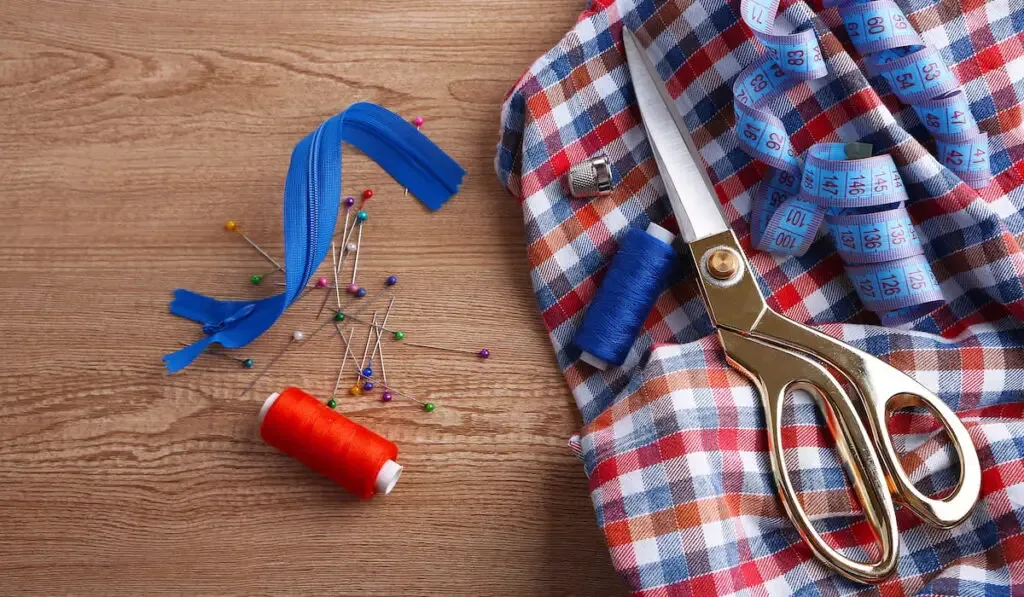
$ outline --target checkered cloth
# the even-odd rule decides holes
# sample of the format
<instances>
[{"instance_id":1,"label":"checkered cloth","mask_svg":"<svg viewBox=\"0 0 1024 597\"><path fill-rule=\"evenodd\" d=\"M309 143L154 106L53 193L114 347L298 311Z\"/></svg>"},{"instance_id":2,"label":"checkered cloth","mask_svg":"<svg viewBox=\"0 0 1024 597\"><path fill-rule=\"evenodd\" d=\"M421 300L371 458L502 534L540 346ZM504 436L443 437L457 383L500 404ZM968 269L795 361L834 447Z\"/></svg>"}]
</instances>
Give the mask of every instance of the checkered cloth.
<instances>
[{"instance_id":1,"label":"checkered cloth","mask_svg":"<svg viewBox=\"0 0 1024 597\"><path fill-rule=\"evenodd\" d=\"M783 3L780 26L816 28L831 76L795 87L771 107L787 126L798 153L821 141L863 141L896 158L910 191L908 210L918 227L947 304L902 328L884 328L860 303L829 238L819 238L803 257L779 258L750 249L751 197L765 169L740 149L733 130L731 82L762 50L739 19L739 0L603 0L590 4L573 29L520 79L506 100L496 165L501 181L523 204L533 287L550 337L585 424L574 444L585 464L597 517L617 568L636 595L758 595L883 593L888 594L968 595L1024 593L1024 283L1024 129L1020 104L1024 92L1024 5L1018 0L896 0L928 44L937 49L962 83L980 127L989 134L994 178L987 188L975 192L937 162L928 148L929 136L910 107L899 103L881 78L870 79L844 33L837 12L799 2ZM665 81L710 170L732 228L740 237L772 308L885 359L932 389L962 417L978 449L983 469L982 496L969 520L949 532L927 526L903 508L898 509L901 548L897 574L876 589L847 581L815 561L782 510L773 487L760 399L749 383L726 364L686 259L679 277L659 299L624 366L602 373L580 362L572 338L625 231L655 222L674 227L654 159L637 116L621 43L623 25L636 32ZM872 540L816 406L795 402L788 408L784 443L806 509L833 544L867 558ZM889 424L908 472L922 490L940 492L956 483L955 460L933 418L901 410ZM618 186L612 196L590 201L570 198L564 178L569 167L603 151L613 162Z\"/></svg>"}]
</instances>

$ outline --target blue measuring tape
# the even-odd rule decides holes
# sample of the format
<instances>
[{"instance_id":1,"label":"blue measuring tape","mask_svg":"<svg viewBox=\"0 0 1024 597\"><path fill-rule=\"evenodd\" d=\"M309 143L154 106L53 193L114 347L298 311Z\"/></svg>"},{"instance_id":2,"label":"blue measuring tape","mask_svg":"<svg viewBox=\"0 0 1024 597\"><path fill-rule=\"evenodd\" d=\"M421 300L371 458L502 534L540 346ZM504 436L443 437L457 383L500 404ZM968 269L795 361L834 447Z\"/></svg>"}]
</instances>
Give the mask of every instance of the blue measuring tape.
<instances>
[{"instance_id":1,"label":"blue measuring tape","mask_svg":"<svg viewBox=\"0 0 1024 597\"><path fill-rule=\"evenodd\" d=\"M768 0L742 0L741 15L768 52L741 73L734 84L736 132L740 145L752 156L770 167L755 194L752 217L752 241L758 249L778 254L803 255L825 222L865 307L878 313L887 325L915 318L935 308L942 299L940 288L923 255L922 245L904 208L907 195L898 169L890 156L873 156L870 145L833 143L815 144L804 157L796 155L783 122L764 107L770 100L801 82L826 76L827 69L813 28L782 36L772 32L779 2ZM962 93L956 87L956 80L935 53L924 46L900 9L889 0L852 4L841 0L844 23L858 51L870 56L869 67L888 80L902 101L909 102L937 140L939 159L969 184L984 184L988 179L987 140L978 130Z\"/></svg>"},{"instance_id":2,"label":"blue measuring tape","mask_svg":"<svg viewBox=\"0 0 1024 597\"><path fill-rule=\"evenodd\" d=\"M286 289L284 293L257 301L224 301L182 289L175 290L170 312L200 322L205 336L191 345L164 357L168 372L176 372L186 367L212 344L218 343L227 348L238 348L247 345L269 329L301 293L327 254L334 234L340 201L343 141L358 147L430 209L438 209L457 192L466 171L413 126L397 115L375 104L357 103L326 121L295 146L286 178L283 204Z\"/></svg>"},{"instance_id":3,"label":"blue measuring tape","mask_svg":"<svg viewBox=\"0 0 1024 597\"><path fill-rule=\"evenodd\" d=\"M806 252L823 220L824 210L798 197L803 165L794 150L783 122L765 107L770 100L801 82L824 77L828 72L814 31L809 29L786 35L772 33L778 2L770 0L744 0L741 4L741 16L769 52L741 72L733 86L737 138L745 151L770 167L755 197L752 226L753 244L762 250L776 253L796 255Z\"/></svg>"},{"instance_id":4,"label":"blue measuring tape","mask_svg":"<svg viewBox=\"0 0 1024 597\"><path fill-rule=\"evenodd\" d=\"M938 51L925 45L900 8L891 0L825 0L825 7L838 6L847 34L858 52L862 54L869 70L885 79L892 90L902 102L912 106L924 125L935 138L938 160L970 186L977 189L987 186L991 173L987 133L979 130L958 81L946 65Z\"/></svg>"},{"instance_id":5,"label":"blue measuring tape","mask_svg":"<svg viewBox=\"0 0 1024 597\"><path fill-rule=\"evenodd\" d=\"M854 264L889 261L922 254L921 242L905 208L899 207L888 211L863 214L829 216L828 225L841 258L848 264Z\"/></svg>"},{"instance_id":6,"label":"blue measuring tape","mask_svg":"<svg viewBox=\"0 0 1024 597\"><path fill-rule=\"evenodd\" d=\"M861 158L855 157L869 153L869 146L862 144L822 143L809 149L800 196L826 210L825 221L856 290L865 307L879 314L884 324L893 324L918 317L938 307L942 301L941 290L924 255L921 242L903 205L908 197L895 163L889 155Z\"/></svg>"}]
</instances>

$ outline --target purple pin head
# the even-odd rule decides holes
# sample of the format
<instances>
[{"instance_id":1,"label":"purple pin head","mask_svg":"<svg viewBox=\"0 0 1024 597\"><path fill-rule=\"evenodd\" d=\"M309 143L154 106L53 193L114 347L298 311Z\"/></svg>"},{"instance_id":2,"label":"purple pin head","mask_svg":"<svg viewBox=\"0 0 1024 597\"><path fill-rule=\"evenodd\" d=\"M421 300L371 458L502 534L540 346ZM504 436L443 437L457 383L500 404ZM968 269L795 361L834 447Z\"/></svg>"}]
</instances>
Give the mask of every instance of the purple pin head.
<instances>
[{"instance_id":1,"label":"purple pin head","mask_svg":"<svg viewBox=\"0 0 1024 597\"><path fill-rule=\"evenodd\" d=\"M350 207L354 206L355 200L355 198L350 196L351 197L346 197L344 200L344 204L346 207Z\"/></svg>"}]
</instances>

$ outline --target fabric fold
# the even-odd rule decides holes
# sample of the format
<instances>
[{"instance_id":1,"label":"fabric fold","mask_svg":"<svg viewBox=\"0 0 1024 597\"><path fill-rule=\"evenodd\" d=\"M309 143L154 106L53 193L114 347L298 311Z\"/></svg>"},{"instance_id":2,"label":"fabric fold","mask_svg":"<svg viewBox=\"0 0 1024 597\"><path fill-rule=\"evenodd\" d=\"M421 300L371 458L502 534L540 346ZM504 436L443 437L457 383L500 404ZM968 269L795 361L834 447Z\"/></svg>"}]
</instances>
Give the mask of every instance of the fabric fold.
<instances>
[{"instance_id":1,"label":"fabric fold","mask_svg":"<svg viewBox=\"0 0 1024 597\"><path fill-rule=\"evenodd\" d=\"M1024 504L1019 497L1024 458L1018 438L1024 433L1024 254L1018 241L1024 235L1024 144L1017 116L1024 97L1024 72L1013 66L1024 57L1020 34L1010 24L1024 21L1024 6L994 3L965 15L953 5L895 0L913 26L943 58L963 85L966 102L991 142L992 183L979 194L944 167L926 147L930 134L911 106L903 106L880 77L873 78L848 51L851 46L839 15L799 1L783 2L779 32L814 29L829 67L829 77L793 87L771 101L799 154L818 142L871 143L877 152L892 154L909 191L907 207L947 302L931 313L900 326L881 326L858 298L831 239L820 235L802 256L777 257L752 248L750 215L756 188L766 173L738 144L732 88L736 77L765 50L740 21L739 0L594 0L571 31L520 78L505 101L495 164L499 179L523 208L531 279L541 316L584 423L577 446L590 479L591 497L615 567L636 596L705 595L871 594L874 589L842 579L816 562L785 515L771 484L762 407L752 386L727 364L689 271L660 296L622 367L600 372L582 363L572 340L612 258L627 232L653 223L673 227L668 203L637 113L621 47L621 27L634 31L661 74L703 157L729 220L773 309L883 358L932 390L966 422L983 463L982 499L964 524L950 532L902 517L899 571L882 586L886 594L1009 594L1023 585ZM856 553L872 543L864 525L848 521L850 495L839 482L844 470L828 447L828 431L814 405L797 405L791 419L795 469L803 489L828 511L828 531ZM890 431L905 451L904 467L923 491L936 492L955 484L933 418L903 411L892 416ZM610 196L582 202L567 195L563 177L579 158L604 153L621 179Z\"/></svg>"}]
</instances>

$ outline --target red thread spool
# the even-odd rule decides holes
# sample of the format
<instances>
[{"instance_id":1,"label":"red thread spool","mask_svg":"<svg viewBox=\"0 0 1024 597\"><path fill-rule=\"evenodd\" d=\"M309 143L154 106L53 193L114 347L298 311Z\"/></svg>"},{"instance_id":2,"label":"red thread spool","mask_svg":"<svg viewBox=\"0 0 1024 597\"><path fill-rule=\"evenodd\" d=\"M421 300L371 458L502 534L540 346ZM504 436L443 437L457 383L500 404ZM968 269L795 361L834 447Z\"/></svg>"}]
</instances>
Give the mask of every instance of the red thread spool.
<instances>
[{"instance_id":1,"label":"red thread spool","mask_svg":"<svg viewBox=\"0 0 1024 597\"><path fill-rule=\"evenodd\" d=\"M297 388L291 387L268 397L260 412L260 434L267 443L334 481L348 491L364 499L369 498L378 493L389 494L398 480L403 468L395 462L398 454L398 447L390 441L334 411L312 396Z\"/></svg>"}]
</instances>

